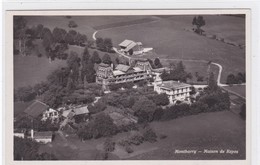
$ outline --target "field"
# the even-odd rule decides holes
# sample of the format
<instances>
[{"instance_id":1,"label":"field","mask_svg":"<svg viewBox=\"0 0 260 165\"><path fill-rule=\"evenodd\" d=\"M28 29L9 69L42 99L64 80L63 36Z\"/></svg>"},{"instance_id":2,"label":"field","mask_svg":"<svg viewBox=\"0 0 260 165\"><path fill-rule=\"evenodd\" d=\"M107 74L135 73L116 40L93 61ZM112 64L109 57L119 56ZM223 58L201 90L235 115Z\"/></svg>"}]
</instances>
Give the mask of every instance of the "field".
<instances>
[{"instance_id":1,"label":"field","mask_svg":"<svg viewBox=\"0 0 260 165\"><path fill-rule=\"evenodd\" d=\"M227 75L231 73L244 72L245 68L245 50L216 40L210 39L204 36L200 36L184 29L191 28L191 23L193 16L173 16L171 17L163 18L157 21L124 27L117 27L113 29L103 30L97 33L97 36L104 37L111 37L115 45L116 45L125 39L130 39L136 41L141 41L144 45L144 47L153 47L157 56L161 58L180 59L187 59L206 60L216 62L222 65L224 72L223 71L221 82L225 82ZM205 20L210 22L205 27L208 31L223 37L228 40L232 40L232 42L239 42L239 44L244 44L245 37L244 30L244 19L235 17L225 16L205 16ZM213 22L217 20L215 24ZM223 23L225 27L222 27Z\"/></svg>"},{"instance_id":2,"label":"field","mask_svg":"<svg viewBox=\"0 0 260 165\"><path fill-rule=\"evenodd\" d=\"M14 56L14 88L16 88L30 85L34 85L41 82L46 80L47 76L53 71L59 67L61 67L65 65L66 61L61 60L57 60L50 62L49 61L46 57L39 58L36 56L22 56L16 55L18 56Z\"/></svg>"},{"instance_id":3,"label":"field","mask_svg":"<svg viewBox=\"0 0 260 165\"><path fill-rule=\"evenodd\" d=\"M227 86L223 88L226 89L235 93L242 96L243 97L247 96L246 95L246 86L244 85L235 85L231 86Z\"/></svg>"},{"instance_id":4,"label":"field","mask_svg":"<svg viewBox=\"0 0 260 165\"><path fill-rule=\"evenodd\" d=\"M149 160L147 159L156 160L163 159L168 160L191 159L245 159L245 122L237 115L228 111L223 112L208 113L191 116L164 122L153 122L150 124L157 134L158 135L167 135L167 138L163 139L158 138L158 142L152 143L146 142L138 146L133 146L134 153L129 154L117 146L115 151L110 154L109 159L118 159ZM42 145L40 149L41 152L47 151L57 155L58 159L65 160L71 159L76 160L80 160L95 159L102 149L102 143L104 142L104 138L89 140L82 142L75 136L65 138L61 138L61 136L57 135L53 142L47 145ZM181 150L186 149L205 150L203 149L215 150L226 149L234 150L238 150L239 154L204 154L200 153L194 154L175 154L175 149ZM117 141L124 136L127 136L127 133L120 133L113 137L114 141Z\"/></svg>"},{"instance_id":5,"label":"field","mask_svg":"<svg viewBox=\"0 0 260 165\"><path fill-rule=\"evenodd\" d=\"M85 17L75 16L70 19L63 16L45 17L26 17L29 26L35 26L41 23L41 24L52 29L56 27L61 27L67 30L71 30L67 27L69 20L73 20L79 25L75 30L87 35L91 39L94 31L99 30L95 37L107 37L112 38L114 45L116 46L125 39L130 39L136 41L141 41L144 45L144 47L153 47L155 51L155 55L148 57L152 58L159 57L163 59L185 59L206 60L216 62L223 66L223 72L221 82L224 83L227 75L231 73L244 72L245 70L245 49L208 38L204 36L200 36L185 29L191 29L192 27L191 23L194 16L169 16L165 17L155 16L115 16L91 16ZM206 21L206 24L203 28L206 34L216 35L218 38L222 38L227 41L241 45L245 45L245 18L226 16L217 16L207 15L203 17ZM189 67L192 69L187 72L192 72L197 67Z\"/></svg>"},{"instance_id":6,"label":"field","mask_svg":"<svg viewBox=\"0 0 260 165\"><path fill-rule=\"evenodd\" d=\"M143 159L145 160L150 159L154 160L165 159L165 160L172 159L221 159L245 159L245 122L239 118L239 116L227 111L224 112L208 113L178 119L165 122L155 122L151 124L157 134L164 134L168 136L167 138L158 142L154 144L158 149L144 154L133 157L130 159ZM213 150L221 150L219 149L228 150L226 149L234 150L238 150L240 153L231 155L229 154L205 154L201 153L193 154L175 154L175 150L185 150L185 149L189 150L194 149L203 151L204 149Z\"/></svg>"},{"instance_id":7,"label":"field","mask_svg":"<svg viewBox=\"0 0 260 165\"><path fill-rule=\"evenodd\" d=\"M131 39L137 41L141 41L145 47L153 47L155 52L153 56L144 56L150 58L160 57L165 66L168 66L168 59L177 60L183 59L187 71L192 73L194 77L196 71L206 78L207 74L207 66L203 63L184 61L193 59L198 60L207 60L219 63L223 66L223 70L221 82L224 83L227 75L231 73L244 72L245 68L245 50L238 47L226 44L222 42L198 35L186 30L192 28L191 23L193 16L169 16L165 17L157 16L90 16L87 17L75 16L69 19L64 16L55 16L51 17L41 16L30 16L25 18L29 27L36 26L41 23L52 30L56 27L60 27L69 30L68 23L71 19L79 25L74 29L79 32L87 35L89 39L92 39L92 35L94 31L99 30L96 37L108 37L112 39L115 46L125 39ZM58 67L63 65L64 61L57 60L49 64L48 59L40 60L34 57L15 57L14 61L15 65L15 87L28 85L32 85L36 83L44 80L49 73ZM226 16L208 16L204 16L207 24L203 28L207 34L214 34L218 37L223 38L227 41L234 42L241 45L245 45L245 19L236 17ZM83 50L79 48L70 47L70 50L76 51L80 54ZM40 45L38 51L45 55L44 51ZM216 75L218 70L214 69L212 70ZM101 57L104 53L100 52ZM113 60L116 56L112 55Z\"/></svg>"}]
</instances>

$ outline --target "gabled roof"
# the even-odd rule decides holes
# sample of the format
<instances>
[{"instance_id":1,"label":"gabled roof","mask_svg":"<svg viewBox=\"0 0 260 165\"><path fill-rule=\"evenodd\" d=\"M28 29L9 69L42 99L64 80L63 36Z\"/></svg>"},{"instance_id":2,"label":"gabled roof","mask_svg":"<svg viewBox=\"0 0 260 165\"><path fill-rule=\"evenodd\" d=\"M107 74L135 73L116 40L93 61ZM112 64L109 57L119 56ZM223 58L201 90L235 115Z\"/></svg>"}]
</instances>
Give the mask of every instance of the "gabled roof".
<instances>
[{"instance_id":1,"label":"gabled roof","mask_svg":"<svg viewBox=\"0 0 260 165\"><path fill-rule=\"evenodd\" d=\"M119 44L119 46L126 47L132 43L134 42L134 41L126 39L127 40L125 40Z\"/></svg>"},{"instance_id":2,"label":"gabled roof","mask_svg":"<svg viewBox=\"0 0 260 165\"><path fill-rule=\"evenodd\" d=\"M89 113L88 106L84 106L82 107L81 107L73 109L73 111L75 114L76 115L86 114Z\"/></svg>"},{"instance_id":3,"label":"gabled roof","mask_svg":"<svg viewBox=\"0 0 260 165\"><path fill-rule=\"evenodd\" d=\"M188 87L191 87L191 85L184 83L179 82L170 80L171 81L163 81L162 84L158 85L159 86L163 88L170 89L174 90Z\"/></svg>"},{"instance_id":4,"label":"gabled roof","mask_svg":"<svg viewBox=\"0 0 260 165\"><path fill-rule=\"evenodd\" d=\"M129 44L124 50L124 51L128 51L137 45L137 44L133 42Z\"/></svg>"},{"instance_id":5,"label":"gabled roof","mask_svg":"<svg viewBox=\"0 0 260 165\"><path fill-rule=\"evenodd\" d=\"M114 69L124 72L127 72L130 68L131 67L126 65L121 64L117 65L118 66Z\"/></svg>"},{"instance_id":6,"label":"gabled roof","mask_svg":"<svg viewBox=\"0 0 260 165\"><path fill-rule=\"evenodd\" d=\"M35 132L34 135L34 139L48 139L52 138L52 132L50 131L46 131L42 132Z\"/></svg>"},{"instance_id":7,"label":"gabled roof","mask_svg":"<svg viewBox=\"0 0 260 165\"><path fill-rule=\"evenodd\" d=\"M125 40L121 43L118 45L121 47L125 47L124 51L128 51L137 45L137 43L131 40L126 40L128 39Z\"/></svg>"},{"instance_id":8,"label":"gabled roof","mask_svg":"<svg viewBox=\"0 0 260 165\"><path fill-rule=\"evenodd\" d=\"M43 113L43 112L49 108L49 106L42 102L37 100L35 100L31 105L26 108L24 112L32 117L36 118L37 117Z\"/></svg>"}]
</instances>

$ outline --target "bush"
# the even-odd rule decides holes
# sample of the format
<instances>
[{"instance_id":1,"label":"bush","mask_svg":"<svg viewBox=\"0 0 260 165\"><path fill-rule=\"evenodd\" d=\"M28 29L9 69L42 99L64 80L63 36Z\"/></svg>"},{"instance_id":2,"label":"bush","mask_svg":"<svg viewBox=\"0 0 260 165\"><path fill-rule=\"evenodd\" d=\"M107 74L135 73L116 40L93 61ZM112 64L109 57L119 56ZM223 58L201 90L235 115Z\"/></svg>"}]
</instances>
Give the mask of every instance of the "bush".
<instances>
[{"instance_id":1,"label":"bush","mask_svg":"<svg viewBox=\"0 0 260 165\"><path fill-rule=\"evenodd\" d=\"M144 138L140 132L136 131L132 131L130 134L129 138L129 142L130 144L139 145L142 143L143 143L144 139Z\"/></svg>"},{"instance_id":2,"label":"bush","mask_svg":"<svg viewBox=\"0 0 260 165\"><path fill-rule=\"evenodd\" d=\"M129 140L127 139L121 139L118 143L118 145L125 147L125 146L129 146L130 144Z\"/></svg>"},{"instance_id":3,"label":"bush","mask_svg":"<svg viewBox=\"0 0 260 165\"><path fill-rule=\"evenodd\" d=\"M115 149L115 144L114 140L113 142L111 138L107 138L104 143L103 146L104 144L103 148L104 146L104 151L107 152L113 152Z\"/></svg>"},{"instance_id":4,"label":"bush","mask_svg":"<svg viewBox=\"0 0 260 165\"><path fill-rule=\"evenodd\" d=\"M155 132L150 128L146 128L143 133L144 140L149 142L153 143L157 141L157 136Z\"/></svg>"},{"instance_id":5,"label":"bush","mask_svg":"<svg viewBox=\"0 0 260 165\"><path fill-rule=\"evenodd\" d=\"M164 139L168 137L166 136L168 135L163 134L159 135L160 140L161 139Z\"/></svg>"},{"instance_id":6,"label":"bush","mask_svg":"<svg viewBox=\"0 0 260 165\"><path fill-rule=\"evenodd\" d=\"M132 148L130 146L126 146L125 149L126 152L129 153L133 153L134 152Z\"/></svg>"},{"instance_id":7,"label":"bush","mask_svg":"<svg viewBox=\"0 0 260 165\"><path fill-rule=\"evenodd\" d=\"M78 25L73 21L69 21L68 27L71 28L76 28Z\"/></svg>"}]
</instances>

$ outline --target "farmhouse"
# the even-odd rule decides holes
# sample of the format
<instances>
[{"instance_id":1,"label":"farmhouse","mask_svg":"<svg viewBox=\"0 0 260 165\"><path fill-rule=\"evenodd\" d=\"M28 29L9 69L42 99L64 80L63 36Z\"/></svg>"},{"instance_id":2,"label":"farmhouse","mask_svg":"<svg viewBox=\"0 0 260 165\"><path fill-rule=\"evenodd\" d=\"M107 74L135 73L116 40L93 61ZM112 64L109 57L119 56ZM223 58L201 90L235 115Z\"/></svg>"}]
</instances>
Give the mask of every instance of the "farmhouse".
<instances>
[{"instance_id":1,"label":"farmhouse","mask_svg":"<svg viewBox=\"0 0 260 165\"><path fill-rule=\"evenodd\" d=\"M140 54L142 54L143 49L142 44L141 42L135 42L131 40L127 40L127 39L125 40L119 44L120 48L121 48L120 51L121 52L122 52L127 55Z\"/></svg>"},{"instance_id":2,"label":"farmhouse","mask_svg":"<svg viewBox=\"0 0 260 165\"><path fill-rule=\"evenodd\" d=\"M173 104L177 101L188 101L189 103L189 99L191 90L191 85L188 84L175 81L161 81L157 79L154 84L154 92L155 90L158 94L165 93L166 93L168 97L171 104Z\"/></svg>"},{"instance_id":3,"label":"farmhouse","mask_svg":"<svg viewBox=\"0 0 260 165\"><path fill-rule=\"evenodd\" d=\"M39 132L34 132L32 129L31 132L31 138L37 142L46 144L47 143L52 142L53 134L51 131Z\"/></svg>"},{"instance_id":4,"label":"farmhouse","mask_svg":"<svg viewBox=\"0 0 260 165\"><path fill-rule=\"evenodd\" d=\"M33 118L37 118L41 116L41 120L43 121L47 121L45 120L49 119L53 120L59 117L59 115L57 111L51 108L49 108L49 106L42 102L38 100L35 100L31 105L26 108L24 112L29 116Z\"/></svg>"},{"instance_id":5,"label":"farmhouse","mask_svg":"<svg viewBox=\"0 0 260 165\"><path fill-rule=\"evenodd\" d=\"M153 70L148 60L140 60L138 61L137 61L134 67L129 66L121 64L117 65L117 66L114 71L113 68L113 67L109 65L102 63L99 66L96 73L97 74L96 78L96 82L99 84L101 84L105 87L110 84L117 84L122 83L133 82L141 80L145 80L151 77L152 77L153 71Z\"/></svg>"}]
</instances>

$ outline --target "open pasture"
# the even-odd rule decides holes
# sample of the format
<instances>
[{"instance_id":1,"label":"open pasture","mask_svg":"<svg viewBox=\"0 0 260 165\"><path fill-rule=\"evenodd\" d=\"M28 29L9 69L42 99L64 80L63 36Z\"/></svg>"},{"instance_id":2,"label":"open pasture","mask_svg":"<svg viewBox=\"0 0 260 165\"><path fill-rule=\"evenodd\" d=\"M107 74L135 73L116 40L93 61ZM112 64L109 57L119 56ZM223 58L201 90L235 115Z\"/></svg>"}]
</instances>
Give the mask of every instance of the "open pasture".
<instances>
[{"instance_id":1,"label":"open pasture","mask_svg":"<svg viewBox=\"0 0 260 165\"><path fill-rule=\"evenodd\" d=\"M164 122L152 122L151 126L158 135L162 134L167 135L167 138L160 140L154 144L150 145L150 148L157 147L158 149L136 156L130 158L130 159L139 160L187 160L187 159L191 160L202 159L211 160L218 159L222 160L233 159L245 159L245 121L243 120L237 115L229 111L222 111L224 112L207 113L181 118ZM222 149L226 151L227 149L234 150L238 150L238 154L203 154L204 149L213 150L220 150ZM174 150L193 150L202 151L202 153L192 154L176 154ZM133 149L141 149L142 145L141 145Z\"/></svg>"},{"instance_id":2,"label":"open pasture","mask_svg":"<svg viewBox=\"0 0 260 165\"><path fill-rule=\"evenodd\" d=\"M191 24L193 16L173 16L171 17L163 18L155 22L150 22L148 23L122 27L118 27L113 29L102 30L97 33L97 37L108 37L112 38L114 45L116 46L125 39L131 39L129 40L139 41L143 43L144 47L154 47L155 55L149 57L158 56L162 58L187 59L204 60L216 62L223 66L223 72L221 82L225 82L226 76L231 73L243 72L245 69L245 50L238 47L234 46L215 40L207 38L208 37L198 35L190 31L183 30L189 26L191 29L192 25ZM233 24L236 28L240 28L238 34L242 35L233 34L232 29L233 28L229 28L232 24L227 27L225 33L229 33L229 38L240 36L242 41L244 38L243 34L244 32L244 26L240 26L241 22L243 23L243 18L232 17L224 16L206 16L204 20L213 20L217 18L222 19L220 18L226 19L222 22L227 22L227 19L233 20L242 19L242 21L238 21L237 25ZM211 25L214 23L209 21L209 25L207 26L212 26L212 29L217 29L216 25L217 26L221 26L221 24Z\"/></svg>"}]
</instances>

